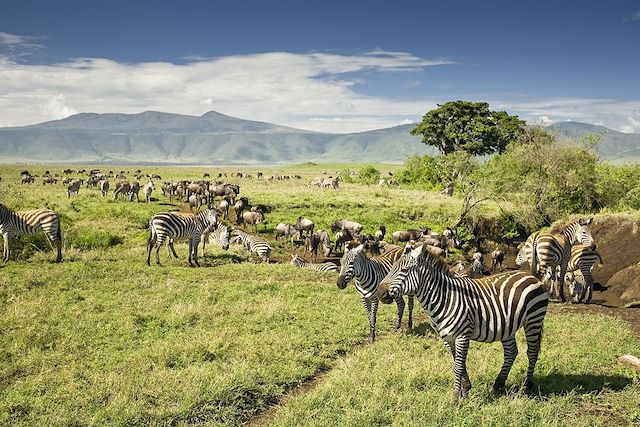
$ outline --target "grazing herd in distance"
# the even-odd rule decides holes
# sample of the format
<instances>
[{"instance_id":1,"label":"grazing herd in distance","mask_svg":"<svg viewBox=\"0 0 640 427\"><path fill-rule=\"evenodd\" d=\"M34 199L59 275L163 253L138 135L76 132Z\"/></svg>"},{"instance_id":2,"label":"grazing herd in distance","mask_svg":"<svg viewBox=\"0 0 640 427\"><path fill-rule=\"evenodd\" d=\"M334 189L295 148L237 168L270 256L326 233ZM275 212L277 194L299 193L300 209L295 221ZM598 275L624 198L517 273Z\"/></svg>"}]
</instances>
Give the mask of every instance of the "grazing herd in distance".
<instances>
[{"instance_id":1,"label":"grazing herd in distance","mask_svg":"<svg viewBox=\"0 0 640 427\"><path fill-rule=\"evenodd\" d=\"M542 325L550 297L565 301L564 286L567 281L573 302L590 302L593 289L591 272L595 264L602 261L589 227L593 219L574 221L558 232L534 232L521 247L516 260L517 267L528 267L529 271L504 269L505 252L499 248L491 253L492 267L485 268L481 252L473 253L470 268L459 264L451 268L445 261L450 252L462 248L456 227L447 227L441 233L425 228L393 231L387 243L387 228L382 223L373 234L365 234L363 224L347 219L337 220L330 225L333 243L327 230L317 229L311 219L299 216L294 224L280 223L275 228L275 240L282 236L293 244L296 240L304 242L304 257L308 252L312 262L296 254L292 255L291 264L298 267L337 273L337 287L343 289L352 281L366 311L371 342L376 338L376 321L379 302L397 304L396 329L400 329L404 311L408 308L408 329L413 327L412 313L415 297L430 315L431 326L439 333L453 357L455 365L454 387L457 398L464 398L471 386L466 369L466 356L470 340L485 342L501 341L504 348L504 363L494 384L495 389L503 388L517 352L514 332L524 327L529 363L525 385L531 386L542 335ZM160 189L167 198L188 202L191 212L159 212L150 217L146 263L151 266L151 255L154 248L156 263L160 265L160 248L166 243L172 256L178 258L173 244L181 239L189 242L188 264L199 267L198 246L203 241L203 254L207 243L220 245L226 251L231 243L240 245L266 263L271 261L272 248L268 240L258 235L258 227L274 207L267 205L250 203L248 197L240 195L240 185L221 182L194 181L163 182ZM4 239L3 261L9 261L12 238L42 231L57 252L56 262L62 261L60 215L48 209L16 212L0 203L0 231ZM144 175L138 170L135 182L129 182L119 173L112 197L139 201L140 177L148 177L148 183L142 187L146 202L150 203L159 175ZM77 196L82 184L99 189L102 197L106 197L112 172L105 176L98 170L91 170L86 180L64 178L68 197ZM254 234L228 225L231 211L235 213L235 221L253 229ZM339 266L332 262L316 263L319 250L325 258L341 254ZM338 189L340 180L332 178L327 186L323 177L321 187ZM35 177L24 171L21 176L22 184L34 183ZM56 184L57 177L47 173L42 185ZM499 295L510 295L507 301Z\"/></svg>"}]
</instances>

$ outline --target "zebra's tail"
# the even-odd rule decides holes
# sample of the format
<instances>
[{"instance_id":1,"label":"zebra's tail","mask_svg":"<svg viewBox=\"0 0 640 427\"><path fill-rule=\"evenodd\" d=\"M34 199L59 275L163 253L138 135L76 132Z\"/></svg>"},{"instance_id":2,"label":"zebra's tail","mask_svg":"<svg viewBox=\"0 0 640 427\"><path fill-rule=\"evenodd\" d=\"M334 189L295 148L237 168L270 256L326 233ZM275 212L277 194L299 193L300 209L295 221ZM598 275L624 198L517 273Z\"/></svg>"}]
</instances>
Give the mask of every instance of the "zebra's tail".
<instances>
[{"instance_id":1,"label":"zebra's tail","mask_svg":"<svg viewBox=\"0 0 640 427\"><path fill-rule=\"evenodd\" d=\"M155 243L156 238L156 234L153 226L152 219L149 222L149 235L147 247L148 252L147 263L150 267L150 263L151 251Z\"/></svg>"},{"instance_id":2,"label":"zebra's tail","mask_svg":"<svg viewBox=\"0 0 640 427\"><path fill-rule=\"evenodd\" d=\"M56 262L61 262L62 260L62 247L61 228L61 224L59 219L58 223L58 227L57 228L55 238L56 236L56 243L57 255Z\"/></svg>"},{"instance_id":3,"label":"zebra's tail","mask_svg":"<svg viewBox=\"0 0 640 427\"><path fill-rule=\"evenodd\" d=\"M532 243L532 257L530 265L530 274L537 277L537 272L538 274L537 267L537 238L535 238Z\"/></svg>"}]
</instances>

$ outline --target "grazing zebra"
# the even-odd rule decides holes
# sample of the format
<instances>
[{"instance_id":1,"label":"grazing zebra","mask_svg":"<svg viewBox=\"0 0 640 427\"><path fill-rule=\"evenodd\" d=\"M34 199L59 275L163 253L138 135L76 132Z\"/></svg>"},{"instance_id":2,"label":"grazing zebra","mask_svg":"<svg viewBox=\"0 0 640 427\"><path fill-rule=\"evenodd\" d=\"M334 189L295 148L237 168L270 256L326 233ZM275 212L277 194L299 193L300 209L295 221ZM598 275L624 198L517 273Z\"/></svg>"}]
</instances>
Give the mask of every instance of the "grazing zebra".
<instances>
[{"instance_id":1,"label":"grazing zebra","mask_svg":"<svg viewBox=\"0 0 640 427\"><path fill-rule=\"evenodd\" d=\"M573 298L573 302L577 303L582 302L587 303L592 300L593 284L592 270L598 261L602 266L603 261L598 251L592 250L581 244L576 244L571 249L571 255L568 264L565 282L566 280L569 284L570 294Z\"/></svg>"},{"instance_id":2,"label":"grazing zebra","mask_svg":"<svg viewBox=\"0 0 640 427\"><path fill-rule=\"evenodd\" d=\"M228 227L220 222L218 222L217 226L211 230L207 230L203 235L203 248L202 252L203 258L205 255L205 249L207 241L211 244L217 244L221 246L224 251L228 250L229 246L230 231Z\"/></svg>"},{"instance_id":3,"label":"grazing zebra","mask_svg":"<svg viewBox=\"0 0 640 427\"><path fill-rule=\"evenodd\" d=\"M339 270L336 264L330 262L320 263L318 264L314 263L310 263L305 260L297 255L292 255L291 264L302 268L309 268L321 272L338 272Z\"/></svg>"},{"instance_id":4,"label":"grazing zebra","mask_svg":"<svg viewBox=\"0 0 640 427\"><path fill-rule=\"evenodd\" d=\"M399 259L381 282L378 292L380 300L387 304L405 294L415 294L430 317L430 324L443 340L453 357L455 365L455 394L460 400L466 396L471 387L466 365L467 354L470 340L485 342L501 341L504 349L504 362L493 386L495 390L503 388L512 365L518 353L515 336L518 329L524 327L529 362L525 386L532 387L534 370L540 350L544 317L546 313L549 296L544 290L542 281L522 271L512 271L476 279L451 277L447 265L441 259L431 254L423 246L408 253Z\"/></svg>"},{"instance_id":5,"label":"grazing zebra","mask_svg":"<svg viewBox=\"0 0 640 427\"><path fill-rule=\"evenodd\" d=\"M132 203L133 202L135 196L136 202L140 202L139 197L140 185L138 181L134 181L131 185L130 187L129 194L129 199Z\"/></svg>"},{"instance_id":6,"label":"grazing zebra","mask_svg":"<svg viewBox=\"0 0 640 427\"><path fill-rule=\"evenodd\" d=\"M48 209L40 209L18 212L14 211L0 203L0 233L3 237L4 243L3 261L7 262L10 256L11 242L13 238L21 235L29 235L40 231L44 232L50 244L57 249L57 253L56 262L62 262L62 249L60 219L59 215L53 211Z\"/></svg>"},{"instance_id":7,"label":"grazing zebra","mask_svg":"<svg viewBox=\"0 0 640 427\"><path fill-rule=\"evenodd\" d=\"M267 241L259 237L252 235L241 230L236 229L233 234L234 234L229 243L237 243L242 245L250 252L258 254L262 258L263 262L269 262L269 259L272 248Z\"/></svg>"},{"instance_id":8,"label":"grazing zebra","mask_svg":"<svg viewBox=\"0 0 640 427\"><path fill-rule=\"evenodd\" d=\"M197 249L202 235L209 229L217 224L217 215L215 210L211 209L205 209L195 214L189 214L178 212L163 212L155 214L149 221L149 228L150 234L148 242L148 250L147 265L150 265L151 249L156 246L156 262L160 266L159 252L161 245L167 240L170 249L174 257L178 258L173 245L174 241L189 239L189 264L193 267L192 258L196 265L200 267L197 257Z\"/></svg>"},{"instance_id":9,"label":"grazing zebra","mask_svg":"<svg viewBox=\"0 0 640 427\"><path fill-rule=\"evenodd\" d=\"M129 182L125 181L121 181L121 182L116 183L116 187L113 193L113 197L114 201L118 199L118 196L120 196L124 199L129 192L131 188L131 184Z\"/></svg>"},{"instance_id":10,"label":"grazing zebra","mask_svg":"<svg viewBox=\"0 0 640 427\"><path fill-rule=\"evenodd\" d=\"M560 233L541 232L531 241L532 254L529 260L531 273L540 277L550 268L553 273L559 267L559 273L558 280L552 280L551 296L558 296L562 302L565 302L564 289L564 281L568 263L571 253L571 247L579 242L593 251L596 245L589 229L587 226L592 223L593 217L586 221L580 220L567 225Z\"/></svg>"},{"instance_id":11,"label":"grazing zebra","mask_svg":"<svg viewBox=\"0 0 640 427\"><path fill-rule=\"evenodd\" d=\"M378 257L369 258L365 255L363 244L345 252L340 261L341 267L337 283L338 289L344 289L350 280L354 279L356 291L360 296L368 315L370 330L370 340L375 342L375 330L378 306L379 302L377 292L379 283L389 271L394 263L402 254L402 248L388 252ZM400 328L405 305L402 295L396 297L397 313L396 329ZM412 329L413 295L409 295L408 329Z\"/></svg>"}]
</instances>

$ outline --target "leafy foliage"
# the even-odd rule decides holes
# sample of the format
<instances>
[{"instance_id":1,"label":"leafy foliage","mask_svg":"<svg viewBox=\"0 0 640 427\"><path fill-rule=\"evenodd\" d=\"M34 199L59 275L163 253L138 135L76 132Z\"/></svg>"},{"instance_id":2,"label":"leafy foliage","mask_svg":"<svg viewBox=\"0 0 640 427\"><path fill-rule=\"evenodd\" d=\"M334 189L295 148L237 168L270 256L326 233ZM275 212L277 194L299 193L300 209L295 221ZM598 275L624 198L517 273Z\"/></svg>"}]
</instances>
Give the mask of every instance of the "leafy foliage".
<instances>
[{"instance_id":1,"label":"leafy foliage","mask_svg":"<svg viewBox=\"0 0 640 427\"><path fill-rule=\"evenodd\" d=\"M489 110L489 105L483 102L453 101L448 102L425 114L422 121L410 132L414 135L422 134L422 142L436 147L444 154L450 154L457 150L462 150L472 155L483 155L504 152L508 144L522 134L525 123L516 116L512 116L503 111L497 112Z\"/></svg>"},{"instance_id":2,"label":"leafy foliage","mask_svg":"<svg viewBox=\"0 0 640 427\"><path fill-rule=\"evenodd\" d=\"M380 179L381 174L379 170L374 167L370 165L366 165L361 168L358 174L360 182L364 184L369 185L376 184Z\"/></svg>"}]
</instances>

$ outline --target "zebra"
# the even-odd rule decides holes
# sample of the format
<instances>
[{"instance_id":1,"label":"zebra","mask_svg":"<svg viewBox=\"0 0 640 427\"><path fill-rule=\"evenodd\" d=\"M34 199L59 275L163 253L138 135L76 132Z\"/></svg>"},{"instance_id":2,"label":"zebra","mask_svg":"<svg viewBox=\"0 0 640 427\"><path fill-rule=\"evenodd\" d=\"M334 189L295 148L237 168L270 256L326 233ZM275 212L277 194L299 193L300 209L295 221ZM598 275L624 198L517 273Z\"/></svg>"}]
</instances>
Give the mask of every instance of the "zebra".
<instances>
[{"instance_id":1,"label":"zebra","mask_svg":"<svg viewBox=\"0 0 640 427\"><path fill-rule=\"evenodd\" d=\"M377 294L378 286L380 282L390 270L393 264L402 254L402 248L388 252L378 257L369 258L365 255L363 243L356 247L345 252L340 261L341 266L337 284L338 289L345 289L350 280L354 279L356 290L363 303L368 315L370 330L369 338L371 342L375 341L375 330L378 306L379 302ZM397 318L395 326L396 330L400 328L405 305L401 294L396 300L397 308ZM413 295L408 296L408 329L412 329Z\"/></svg>"},{"instance_id":2,"label":"zebra","mask_svg":"<svg viewBox=\"0 0 640 427\"><path fill-rule=\"evenodd\" d=\"M14 211L0 203L0 232L4 241L3 261L6 262L9 260L11 248L11 242L13 238L22 235L29 235L40 231L44 232L51 246L56 248L57 252L56 262L62 262L62 246L60 220L59 214L49 209L40 209L18 212Z\"/></svg>"},{"instance_id":3,"label":"zebra","mask_svg":"<svg viewBox=\"0 0 640 427\"><path fill-rule=\"evenodd\" d=\"M146 200L147 204L151 202L151 195L153 191L155 188L154 184L152 180L149 180L145 186L143 187L143 191L145 195Z\"/></svg>"},{"instance_id":4,"label":"zebra","mask_svg":"<svg viewBox=\"0 0 640 427\"><path fill-rule=\"evenodd\" d=\"M505 272L477 279L457 278L450 275L448 265L441 259L433 255L423 247L415 249L400 258L381 282L378 291L378 296L383 303L388 304L404 294L415 294L430 317L430 325L442 339L453 356L455 367L454 391L457 399L463 399L471 388L466 365L469 341L490 342L501 341L504 349L504 362L493 386L495 391L503 388L514 361L518 353L515 336L518 329L523 326L527 342L527 354L529 361L525 387L530 388L533 384L533 375L541 345L543 322L547 309L549 297L541 281L524 271Z\"/></svg>"},{"instance_id":5,"label":"zebra","mask_svg":"<svg viewBox=\"0 0 640 427\"><path fill-rule=\"evenodd\" d=\"M101 197L106 197L107 195L107 193L110 187L110 184L108 180L104 179L99 182L100 192L101 190Z\"/></svg>"},{"instance_id":6,"label":"zebra","mask_svg":"<svg viewBox=\"0 0 640 427\"><path fill-rule=\"evenodd\" d=\"M561 302L565 302L564 289L564 281L572 246L578 243L582 244L591 250L595 250L596 245L588 227L586 227L592 223L593 217L585 221L581 220L568 224L560 233L540 232L532 239L531 244L530 272L540 278L549 268L553 273L559 267L559 273L558 280L552 280L552 285L551 294L559 296Z\"/></svg>"},{"instance_id":7,"label":"zebra","mask_svg":"<svg viewBox=\"0 0 640 427\"><path fill-rule=\"evenodd\" d=\"M217 215L215 210L211 209L204 209L195 215L178 212L165 212L157 213L149 220L149 232L147 265L150 265L151 250L155 245L156 251L156 263L160 266L159 252L161 245L167 240L170 249L174 257L178 258L172 243L177 240L189 239L189 264L193 267L192 258L198 268L200 266L197 257L197 248L203 234L217 224Z\"/></svg>"},{"instance_id":8,"label":"zebra","mask_svg":"<svg viewBox=\"0 0 640 427\"><path fill-rule=\"evenodd\" d=\"M207 241L212 244L219 244L225 252L229 247L229 242L230 232L229 227L219 222L215 228L206 231L203 235L203 241L202 256L205 257L205 250Z\"/></svg>"},{"instance_id":9,"label":"zebra","mask_svg":"<svg viewBox=\"0 0 640 427\"><path fill-rule=\"evenodd\" d=\"M573 298L573 302L577 303L582 302L588 303L592 300L593 284L592 270L598 261L603 264L602 258L598 252L590 249L580 243L571 247L571 255L567 267L567 272L564 280L569 284L570 294Z\"/></svg>"},{"instance_id":10,"label":"zebra","mask_svg":"<svg viewBox=\"0 0 640 427\"><path fill-rule=\"evenodd\" d=\"M256 253L262 258L263 262L269 262L270 254L272 250L271 246L269 245L267 241L259 237L252 235L241 230L236 229L233 236L230 241L230 243L237 243L242 245L250 252Z\"/></svg>"},{"instance_id":11,"label":"zebra","mask_svg":"<svg viewBox=\"0 0 640 427\"><path fill-rule=\"evenodd\" d=\"M321 272L339 272L337 265L331 262L320 263L318 264L314 263L310 263L305 260L297 255L293 254L292 257L291 264L295 266L300 267L309 268Z\"/></svg>"},{"instance_id":12,"label":"zebra","mask_svg":"<svg viewBox=\"0 0 640 427\"><path fill-rule=\"evenodd\" d=\"M136 202L140 202L139 197L140 185L138 181L134 181L131 185L130 187L129 194L129 199L132 203L133 202L135 196Z\"/></svg>"}]
</instances>

